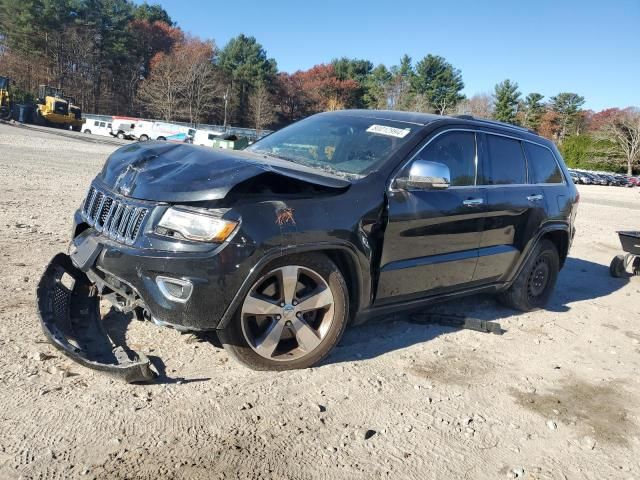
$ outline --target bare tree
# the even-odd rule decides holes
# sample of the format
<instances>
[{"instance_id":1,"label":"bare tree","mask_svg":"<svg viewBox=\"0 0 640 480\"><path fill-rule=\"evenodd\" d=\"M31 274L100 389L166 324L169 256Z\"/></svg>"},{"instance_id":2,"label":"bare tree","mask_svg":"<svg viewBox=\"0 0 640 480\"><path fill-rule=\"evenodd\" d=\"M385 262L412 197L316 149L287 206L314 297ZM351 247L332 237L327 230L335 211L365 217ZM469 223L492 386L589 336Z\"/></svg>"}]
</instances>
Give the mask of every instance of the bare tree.
<instances>
[{"instance_id":1,"label":"bare tree","mask_svg":"<svg viewBox=\"0 0 640 480\"><path fill-rule=\"evenodd\" d=\"M632 176L634 163L640 159L640 110L633 108L629 108L622 111L617 115L608 120L606 124L602 127L601 133L609 140L615 144L620 153L624 155L627 165L627 174Z\"/></svg>"},{"instance_id":2,"label":"bare tree","mask_svg":"<svg viewBox=\"0 0 640 480\"><path fill-rule=\"evenodd\" d=\"M256 87L249 97L249 109L250 117L258 134L263 128L267 126L275 120L275 107L270 93L264 84L261 84L257 87Z\"/></svg>"},{"instance_id":3,"label":"bare tree","mask_svg":"<svg viewBox=\"0 0 640 480\"><path fill-rule=\"evenodd\" d=\"M456 113L461 115L463 114L470 115L481 118L492 118L493 116L494 105L492 95L485 93L480 93L462 101L456 106Z\"/></svg>"},{"instance_id":4,"label":"bare tree","mask_svg":"<svg viewBox=\"0 0 640 480\"><path fill-rule=\"evenodd\" d=\"M177 61L176 55L172 54L168 55L161 53L156 56L152 62L151 73L148 79L143 81L139 90L139 97L141 101L145 103L146 109L154 115L157 115L166 121L170 121L175 117L179 107L181 94L185 85L181 62Z\"/></svg>"},{"instance_id":5,"label":"bare tree","mask_svg":"<svg viewBox=\"0 0 640 480\"><path fill-rule=\"evenodd\" d=\"M184 87L182 93L181 109L184 115L193 124L200 122L205 114L213 108L216 102L223 94L224 86L213 62L215 51L215 45L210 41L201 41L196 38L189 38L178 47L176 54L182 64Z\"/></svg>"}]
</instances>

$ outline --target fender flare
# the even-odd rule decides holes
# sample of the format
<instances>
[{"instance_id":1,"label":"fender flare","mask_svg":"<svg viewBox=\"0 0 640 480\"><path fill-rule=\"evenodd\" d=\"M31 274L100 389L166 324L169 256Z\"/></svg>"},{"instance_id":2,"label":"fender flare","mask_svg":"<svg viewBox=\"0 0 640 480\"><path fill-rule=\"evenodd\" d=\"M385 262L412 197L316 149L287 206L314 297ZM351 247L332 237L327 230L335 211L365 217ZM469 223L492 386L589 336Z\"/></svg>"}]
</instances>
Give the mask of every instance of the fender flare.
<instances>
[{"instance_id":1,"label":"fender flare","mask_svg":"<svg viewBox=\"0 0 640 480\"><path fill-rule=\"evenodd\" d=\"M355 312L359 311L371 295L371 277L369 265L364 263L359 256L356 249L350 242L323 242L310 244L295 245L287 247L277 247L267 251L251 269L249 274L245 279L231 301L215 329L223 329L227 327L248 291L261 274L266 265L279 258L295 254L314 252L320 253L332 250L338 250L347 254L353 268L352 270L355 275L354 279L357 285L358 303L355 307Z\"/></svg>"},{"instance_id":2,"label":"fender flare","mask_svg":"<svg viewBox=\"0 0 640 480\"><path fill-rule=\"evenodd\" d=\"M564 221L554 221L543 225L538 231L534 238L531 240L525 248L517 264L513 270L505 284L504 289L509 288L518 277L538 244L545 235L552 232L561 231L567 233L569 240L569 247L571 243L570 225Z\"/></svg>"}]
</instances>

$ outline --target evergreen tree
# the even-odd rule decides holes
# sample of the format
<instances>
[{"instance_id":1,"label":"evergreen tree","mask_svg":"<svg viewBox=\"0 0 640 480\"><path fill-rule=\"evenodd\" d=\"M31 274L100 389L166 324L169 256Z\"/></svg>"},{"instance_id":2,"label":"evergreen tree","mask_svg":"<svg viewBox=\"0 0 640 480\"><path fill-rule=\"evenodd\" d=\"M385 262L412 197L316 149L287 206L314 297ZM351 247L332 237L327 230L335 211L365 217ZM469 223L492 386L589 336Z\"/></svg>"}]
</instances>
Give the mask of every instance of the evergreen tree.
<instances>
[{"instance_id":1,"label":"evergreen tree","mask_svg":"<svg viewBox=\"0 0 640 480\"><path fill-rule=\"evenodd\" d=\"M415 74L413 78L412 85L414 93L421 95L430 107L437 113L442 115L451 110L462 100L466 97L460 93L464 87L460 70L456 69L442 57L429 54L425 57L416 65Z\"/></svg>"},{"instance_id":2,"label":"evergreen tree","mask_svg":"<svg viewBox=\"0 0 640 480\"><path fill-rule=\"evenodd\" d=\"M388 108L388 101L387 92L390 83L393 77L390 71L382 63L372 70L365 80L366 89L363 100L367 108L376 109L384 109Z\"/></svg>"},{"instance_id":3,"label":"evergreen tree","mask_svg":"<svg viewBox=\"0 0 640 480\"><path fill-rule=\"evenodd\" d=\"M557 136L560 143L568 136L574 134L580 119L581 108L585 101L585 98L575 93L567 92L562 92L555 96L550 98L550 109L557 114L558 132Z\"/></svg>"},{"instance_id":4,"label":"evergreen tree","mask_svg":"<svg viewBox=\"0 0 640 480\"><path fill-rule=\"evenodd\" d=\"M537 131L540 126L542 118L545 108L541 101L544 97L543 95L534 92L527 95L527 96L521 104L519 110L520 115L519 122L524 127Z\"/></svg>"},{"instance_id":5,"label":"evergreen tree","mask_svg":"<svg viewBox=\"0 0 640 480\"><path fill-rule=\"evenodd\" d=\"M270 89L273 84L277 70L276 60L267 57L266 52L254 37L249 37L241 34L230 40L219 55L218 64L223 71L228 77L231 83L231 90L236 103L235 120L241 124L248 124L248 97L253 88L261 84L267 85Z\"/></svg>"},{"instance_id":6,"label":"evergreen tree","mask_svg":"<svg viewBox=\"0 0 640 480\"><path fill-rule=\"evenodd\" d=\"M517 112L517 108L521 94L518 90L518 84L507 79L495 86L494 97L495 100L494 119L508 123L516 124L517 120L516 116Z\"/></svg>"},{"instance_id":7,"label":"evergreen tree","mask_svg":"<svg viewBox=\"0 0 640 480\"><path fill-rule=\"evenodd\" d=\"M386 89L386 95L388 108L395 110L409 110L412 103L414 95L411 86L413 78L415 74L412 64L412 58L405 53L400 61L400 65L395 65L391 67L391 73L392 77Z\"/></svg>"},{"instance_id":8,"label":"evergreen tree","mask_svg":"<svg viewBox=\"0 0 640 480\"><path fill-rule=\"evenodd\" d=\"M374 66L370 61L362 59L351 59L343 57L332 61L336 77L340 80L352 80L358 83L359 87L353 94L353 105L347 105L347 107L362 108L366 106L365 96L367 93L367 80Z\"/></svg>"}]
</instances>

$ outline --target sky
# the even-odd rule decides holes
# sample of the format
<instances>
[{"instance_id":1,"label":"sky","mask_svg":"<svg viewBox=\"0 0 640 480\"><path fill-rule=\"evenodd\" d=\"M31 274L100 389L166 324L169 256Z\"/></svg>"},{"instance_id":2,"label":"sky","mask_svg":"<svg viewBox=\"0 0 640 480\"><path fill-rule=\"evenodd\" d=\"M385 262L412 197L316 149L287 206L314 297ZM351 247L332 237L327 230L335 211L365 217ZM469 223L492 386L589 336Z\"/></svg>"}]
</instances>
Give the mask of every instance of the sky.
<instances>
[{"instance_id":1,"label":"sky","mask_svg":"<svg viewBox=\"0 0 640 480\"><path fill-rule=\"evenodd\" d=\"M150 0L149 4L159 2L183 30L202 38L213 38L220 48L239 33L255 37L264 47L269 57L275 58L280 71L292 72L328 62L337 57L363 58L390 66L398 63L405 52L416 62L428 54L441 55L462 72L466 95L492 92L495 84L507 78L517 82L523 95L536 91L548 97L564 91L574 92L586 97L585 108L596 110L612 107L640 106L640 0L531 0L527 2L514 0L428 0L378 1L343 0L295 1L289 0L218 2L207 0Z\"/></svg>"}]
</instances>

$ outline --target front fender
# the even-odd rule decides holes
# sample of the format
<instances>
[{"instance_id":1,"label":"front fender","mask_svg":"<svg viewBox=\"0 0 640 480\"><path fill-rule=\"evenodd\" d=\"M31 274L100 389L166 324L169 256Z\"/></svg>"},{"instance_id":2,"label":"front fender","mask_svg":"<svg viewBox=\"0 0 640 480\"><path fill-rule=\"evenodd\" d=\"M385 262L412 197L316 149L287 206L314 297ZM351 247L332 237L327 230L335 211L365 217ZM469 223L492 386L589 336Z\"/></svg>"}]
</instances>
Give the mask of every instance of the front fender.
<instances>
[{"instance_id":1,"label":"front fender","mask_svg":"<svg viewBox=\"0 0 640 480\"><path fill-rule=\"evenodd\" d=\"M219 322L217 329L223 329L227 327L251 287L258 279L267 265L276 259L294 254L317 252L341 251L347 254L355 274L359 301L356 310L360 310L370 297L371 293L371 283L370 260L350 243L346 242L318 242L320 243L305 244L274 248L265 253L257 263L253 266Z\"/></svg>"}]
</instances>

